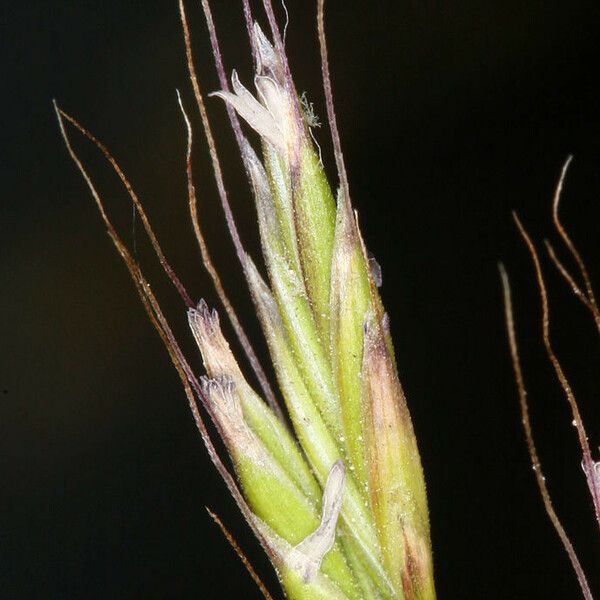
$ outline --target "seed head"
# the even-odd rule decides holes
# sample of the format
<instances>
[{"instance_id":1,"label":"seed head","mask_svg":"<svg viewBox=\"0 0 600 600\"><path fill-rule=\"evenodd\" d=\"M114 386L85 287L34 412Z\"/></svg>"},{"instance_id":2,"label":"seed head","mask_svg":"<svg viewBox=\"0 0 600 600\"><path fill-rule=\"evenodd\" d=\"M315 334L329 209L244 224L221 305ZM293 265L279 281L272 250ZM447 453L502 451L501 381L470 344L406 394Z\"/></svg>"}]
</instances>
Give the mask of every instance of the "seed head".
<instances>
[{"instance_id":1,"label":"seed head","mask_svg":"<svg viewBox=\"0 0 600 600\"><path fill-rule=\"evenodd\" d=\"M110 235L128 267L149 316L164 341L184 385L194 416L213 462L276 569L287 596L293 600L429 600L435 599L425 485L413 428L397 371L387 317L380 298L381 268L366 249L351 202L333 109L323 33L323 0L319 0L319 29L326 101L340 183L336 201L309 130L317 123L309 103L296 92L270 1L263 0L274 42L252 21L248 1L243 3L255 59L254 93L243 85L235 69L228 84L208 0L202 0L222 90L213 93L226 103L256 207L264 268L245 251L229 206L216 147L195 72L183 0L179 1L190 74L209 146L217 184L229 227L268 347L289 422L277 411L277 402L213 266L198 222L191 164L192 128L182 104L188 135L187 170L190 207L201 252L229 318L249 358L269 404L252 388L221 330L219 316L203 300L195 307L165 258L139 200L106 148L74 120L57 108L58 119L69 151L88 183ZM199 379L185 357L141 269L111 224L97 191L69 143L62 118L67 119L99 147L125 183L161 263L188 307L188 322L200 352L206 376ZM223 441L235 474L230 473L213 444L196 402L201 402ZM243 134L238 116L259 136L260 148L255 149Z\"/></svg>"}]
</instances>

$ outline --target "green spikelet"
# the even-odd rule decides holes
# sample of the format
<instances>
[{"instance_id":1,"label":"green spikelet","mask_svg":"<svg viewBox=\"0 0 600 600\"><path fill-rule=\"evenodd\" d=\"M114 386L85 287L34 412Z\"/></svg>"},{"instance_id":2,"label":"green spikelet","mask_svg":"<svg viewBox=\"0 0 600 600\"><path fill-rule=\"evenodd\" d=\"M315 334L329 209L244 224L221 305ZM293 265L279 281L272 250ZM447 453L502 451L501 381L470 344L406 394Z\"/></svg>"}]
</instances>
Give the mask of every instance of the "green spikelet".
<instances>
[{"instance_id":1,"label":"green spikelet","mask_svg":"<svg viewBox=\"0 0 600 600\"><path fill-rule=\"evenodd\" d=\"M274 47L246 11L256 66L253 80L256 96L245 87L234 70L228 87L207 0L202 1L224 90L214 93L229 105L231 117L255 203L263 260L256 264L243 248L232 221L214 142L195 75L183 0L179 1L191 77L206 131L217 182L236 248L268 348L291 427L277 410L277 404L210 261L197 223L196 232L204 260L230 319L269 399L269 406L246 380L221 330L218 315L203 302L188 310L188 322L201 354L206 376L198 379L183 354L156 299L137 262L118 235L88 174L70 145L63 118L76 127L103 152L127 188L159 258L188 307L194 304L164 257L139 200L106 148L76 121L56 107L59 123L68 149L91 190L107 229L127 266L151 320L163 339L184 385L196 422L215 465L273 564L287 597L293 600L435 600L435 595L425 483L412 424L397 372L387 318L377 289L381 278L366 251L350 201L345 175L336 201L311 135L313 120L305 116L293 84L279 34ZM196 401L202 402L226 448L235 477L224 463L205 426ZM188 186L191 206L195 201L191 162L191 126L184 110L188 131ZM260 152L243 136L235 112L260 137ZM274 34L278 30L268 1L264 2ZM341 152L334 133L338 171Z\"/></svg>"},{"instance_id":2,"label":"green spikelet","mask_svg":"<svg viewBox=\"0 0 600 600\"><path fill-rule=\"evenodd\" d=\"M336 527L340 551L352 576L352 586L344 586L336 578L321 581L318 571L300 575L291 556L303 543L289 549L285 544L298 543L298 537L278 524L280 519L263 520L280 539L273 541L273 561L290 598L326 598L349 597L349 589L356 590L361 598L377 598L430 600L435 598L425 486L415 436L397 373L387 323L375 281L349 200L340 193L336 203L309 135L297 97L284 73L281 58L256 25L255 46L258 50L258 66L255 78L256 99L240 82L234 71L231 91L216 92L262 137L262 161L247 141L242 140L242 154L255 199L268 285L249 256L244 258L244 270L267 341L282 394L303 455L321 489L325 489L335 464L346 465L343 495ZM259 514L253 492L245 491L251 507ZM283 509L284 490L272 510Z\"/></svg>"}]
</instances>

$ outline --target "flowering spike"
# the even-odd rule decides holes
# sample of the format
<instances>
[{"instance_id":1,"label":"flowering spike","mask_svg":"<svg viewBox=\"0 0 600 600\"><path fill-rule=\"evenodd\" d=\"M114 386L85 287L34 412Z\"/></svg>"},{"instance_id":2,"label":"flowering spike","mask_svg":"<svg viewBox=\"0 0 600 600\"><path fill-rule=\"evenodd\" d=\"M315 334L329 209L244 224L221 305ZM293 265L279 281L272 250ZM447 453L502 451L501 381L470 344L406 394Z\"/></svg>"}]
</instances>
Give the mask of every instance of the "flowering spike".
<instances>
[{"instance_id":1,"label":"flowering spike","mask_svg":"<svg viewBox=\"0 0 600 600\"><path fill-rule=\"evenodd\" d=\"M250 258L245 256L244 269L270 350L275 369L296 434L320 485L325 486L331 463L341 459L347 462L346 499L341 510L341 525L348 533L343 547L365 597L434 599L428 517L424 482L414 433L397 374L387 317L377 289L381 284L381 268L366 250L350 202L344 168L337 208L306 126L294 120L299 99L290 87L284 60L255 23L252 41L256 50L255 97L240 83L235 70L232 77L233 92L218 92L261 137L264 165L246 139L239 144L255 197L262 247L271 288L265 283Z\"/></svg>"},{"instance_id":2,"label":"flowering spike","mask_svg":"<svg viewBox=\"0 0 600 600\"><path fill-rule=\"evenodd\" d=\"M396 369L388 322L377 288L381 285L381 269L367 252L352 207L335 118L323 28L323 0L318 2L318 24L326 102L340 182L337 206L310 133L315 116L303 117L303 107L311 104L297 97L270 0L263 0L274 40L273 44L252 19L248 1L244 0L244 12L253 50L255 94L249 91L233 70L229 87L208 0L201 0L222 90L213 94L224 100L252 189L268 283L243 249L229 206L215 143L195 71L185 10L179 1L190 77L206 134L219 192L229 228L264 334L294 433L248 384L221 330L218 314L203 301L188 310L189 326L198 345L207 375L199 382L167 328L155 302L140 294L171 353L189 395L192 387L205 406L231 458L240 487L224 467L202 423L201 430L209 451L235 500L272 561L288 598L296 600L435 600L424 481L415 437ZM243 135L238 115L260 136L261 153L257 153ZM188 125L187 173L191 204L195 206L190 155L192 126ZM139 289L145 290L145 281L138 277L137 265L131 260L131 273ZM123 257L127 256L111 228Z\"/></svg>"}]
</instances>

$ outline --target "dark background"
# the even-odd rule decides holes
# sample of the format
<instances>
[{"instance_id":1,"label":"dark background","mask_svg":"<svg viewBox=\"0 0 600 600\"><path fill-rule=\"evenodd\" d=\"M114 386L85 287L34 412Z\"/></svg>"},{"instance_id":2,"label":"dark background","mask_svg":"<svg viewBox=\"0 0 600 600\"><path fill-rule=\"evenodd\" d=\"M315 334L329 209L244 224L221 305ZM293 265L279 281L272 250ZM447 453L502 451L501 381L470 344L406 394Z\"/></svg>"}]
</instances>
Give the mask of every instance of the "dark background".
<instances>
[{"instance_id":1,"label":"dark background","mask_svg":"<svg viewBox=\"0 0 600 600\"><path fill-rule=\"evenodd\" d=\"M596 591L600 594L598 537L583 479L571 417L543 353L532 267L509 216L517 208L538 243L551 232L550 201L560 167L569 152L575 155L563 198L563 218L599 282L600 150L598 3L578 1L356 2L329 0L327 19L335 98L352 191L367 243L383 267L383 297L391 316L399 366L416 428L428 483L439 598L579 598L578 588L565 555L542 509L524 443L503 326L496 261L504 260L513 280L517 321L536 434L550 489ZM209 462L166 353L147 320L125 270L103 230L88 193L61 143L51 105L53 96L109 145L144 201L165 250L194 296L217 301L199 260L188 219L183 165L185 137L174 93L179 86L189 110L193 109L175 0L159 2L85 1L2 3L0 41L2 88L0 243L0 595L4 598L259 598L259 593L203 507L207 505L221 515L272 590L278 590L274 575ZM593 448L600 444L599 347L591 320L546 262L556 345L577 393ZM265 350L223 222L198 120L194 117L196 177L205 232L232 299L263 356ZM190 355L198 362L185 327L185 311L159 271L139 227L132 222L130 202L96 152L80 140L76 144L104 195L124 237L135 248ZM289 0L288 48L298 88L306 90L323 116L313 1ZM234 208L247 246L258 254L252 204L219 100L208 102ZM238 2L214 2L228 69L236 66L249 83L249 57ZM198 3L187 3L200 75L206 91L218 88ZM317 131L329 172L333 174L327 127Z\"/></svg>"}]
</instances>

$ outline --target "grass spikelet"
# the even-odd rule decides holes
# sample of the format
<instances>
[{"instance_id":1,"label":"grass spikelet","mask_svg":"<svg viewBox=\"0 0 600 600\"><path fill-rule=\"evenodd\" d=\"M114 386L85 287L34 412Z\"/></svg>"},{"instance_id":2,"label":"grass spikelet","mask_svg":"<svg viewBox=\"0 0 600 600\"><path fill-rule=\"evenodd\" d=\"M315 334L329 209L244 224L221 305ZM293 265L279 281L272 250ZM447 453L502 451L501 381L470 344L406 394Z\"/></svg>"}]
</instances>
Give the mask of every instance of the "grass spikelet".
<instances>
[{"instance_id":1,"label":"grass spikelet","mask_svg":"<svg viewBox=\"0 0 600 600\"><path fill-rule=\"evenodd\" d=\"M61 127L70 152L88 182L110 235L128 267L152 321L162 337L179 372L202 436L222 477L275 568L287 597L293 600L434 600L435 594L425 482L407 403L400 383L385 311L379 294L380 268L366 250L352 205L333 103L324 33L324 4L318 1L317 18L325 99L340 186L330 185L311 128L318 124L306 99L297 93L271 2L262 1L269 28L266 34L254 18L247 0L241 1L255 69L251 75L225 70L209 1L201 0L221 89L210 94L225 104L254 200L263 260L249 256L242 242L229 203L213 134L194 65L191 39L183 0L179 4L188 67L213 166L217 188L236 253L266 339L287 417L283 413L277 398L228 299L205 243L197 213L192 170L192 127L178 95L187 133L186 169L190 211L202 259L260 385L260 392L252 388L221 330L219 316L202 301L194 303L164 257L141 204L126 179L122 177L163 267L180 293L187 309L189 327L200 351L205 375L197 376L180 349L138 265L116 233L87 173L70 147L63 119L75 126L102 151L121 177L122 173L106 149L75 121L57 108ZM221 437L232 468L228 471L209 438L196 402L201 405ZM251 129L260 141L254 147L243 132Z\"/></svg>"}]
</instances>

